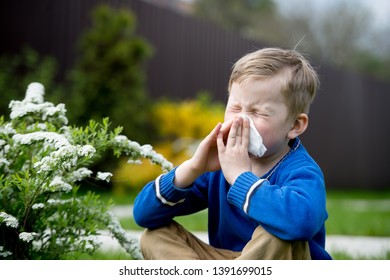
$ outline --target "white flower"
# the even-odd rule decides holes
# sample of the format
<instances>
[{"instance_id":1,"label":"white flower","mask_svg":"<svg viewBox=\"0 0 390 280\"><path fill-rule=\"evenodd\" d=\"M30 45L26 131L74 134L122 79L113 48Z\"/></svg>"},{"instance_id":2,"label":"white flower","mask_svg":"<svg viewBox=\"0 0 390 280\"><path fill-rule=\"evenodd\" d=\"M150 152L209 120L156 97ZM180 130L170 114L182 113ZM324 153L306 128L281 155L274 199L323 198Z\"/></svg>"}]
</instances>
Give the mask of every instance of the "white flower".
<instances>
[{"instance_id":1,"label":"white flower","mask_svg":"<svg viewBox=\"0 0 390 280\"><path fill-rule=\"evenodd\" d=\"M83 167L76 170L71 174L70 179L71 181L76 182L74 181L79 181L83 180L83 179L91 176L93 172L87 168Z\"/></svg>"},{"instance_id":2,"label":"white flower","mask_svg":"<svg viewBox=\"0 0 390 280\"><path fill-rule=\"evenodd\" d=\"M31 144L38 141L45 141L46 143L53 144L56 149L57 149L63 146L69 146L70 144L68 140L62 135L54 132L48 132L36 131L38 132L33 132L25 134L15 134L12 138L14 141L20 144L30 145Z\"/></svg>"},{"instance_id":3,"label":"white flower","mask_svg":"<svg viewBox=\"0 0 390 280\"><path fill-rule=\"evenodd\" d=\"M109 211L106 213L108 218L109 222L108 228L111 233L119 242L126 251L131 254L134 258L139 259L143 259L139 245L138 239L135 238L128 234L122 227L119 221L116 216L114 216L112 212Z\"/></svg>"},{"instance_id":4,"label":"white flower","mask_svg":"<svg viewBox=\"0 0 390 280\"><path fill-rule=\"evenodd\" d=\"M68 126L62 126L59 130L59 131L61 134L62 135L66 138L68 139L72 139L72 135L71 130Z\"/></svg>"},{"instance_id":5,"label":"white flower","mask_svg":"<svg viewBox=\"0 0 390 280\"><path fill-rule=\"evenodd\" d=\"M20 239L28 243L32 241L37 234L38 233L32 232L21 232L19 235L19 239Z\"/></svg>"},{"instance_id":6,"label":"white flower","mask_svg":"<svg viewBox=\"0 0 390 280\"><path fill-rule=\"evenodd\" d=\"M173 169L173 164L165 159L161 154L156 153L151 145L147 144L142 146L138 143L134 141L130 141L125 135L119 135L114 138L115 141L114 144L126 153L130 158L127 162L131 164L136 164L140 163L138 158L141 157L147 158L153 163L157 164L161 166L163 170L168 171Z\"/></svg>"},{"instance_id":7,"label":"white flower","mask_svg":"<svg viewBox=\"0 0 390 280\"><path fill-rule=\"evenodd\" d=\"M151 145L147 144L145 146L144 144L141 148L141 151L140 152L143 157L147 157L151 155L153 151L153 147Z\"/></svg>"},{"instance_id":8,"label":"white flower","mask_svg":"<svg viewBox=\"0 0 390 280\"><path fill-rule=\"evenodd\" d=\"M88 250L93 250L101 245L101 242L98 241L96 237L97 236L81 236L79 240L77 241L80 243L84 243L85 241L85 249Z\"/></svg>"},{"instance_id":9,"label":"white flower","mask_svg":"<svg viewBox=\"0 0 390 280\"><path fill-rule=\"evenodd\" d=\"M164 161L161 166L162 166L162 167L165 171L169 171L173 169L173 167L174 167L172 163L168 161Z\"/></svg>"},{"instance_id":10,"label":"white flower","mask_svg":"<svg viewBox=\"0 0 390 280\"><path fill-rule=\"evenodd\" d=\"M68 203L71 202L71 199L66 200L56 199L50 199L46 202L50 205L56 206L59 205L63 205Z\"/></svg>"},{"instance_id":11,"label":"white flower","mask_svg":"<svg viewBox=\"0 0 390 280\"><path fill-rule=\"evenodd\" d=\"M37 126L38 129L42 131L48 130L47 129L47 124L45 123L38 123Z\"/></svg>"},{"instance_id":12,"label":"white flower","mask_svg":"<svg viewBox=\"0 0 390 280\"><path fill-rule=\"evenodd\" d=\"M31 83L28 87L26 94L25 99L21 101L16 101L14 100L10 102L9 107L11 110L10 119L17 119L29 114L39 115L43 121L47 120L50 117L55 117L64 124L69 123L65 115L66 111L64 104L59 104L56 106L50 102L45 102L43 97L44 93L44 88L42 84L36 83Z\"/></svg>"},{"instance_id":13,"label":"white flower","mask_svg":"<svg viewBox=\"0 0 390 280\"><path fill-rule=\"evenodd\" d=\"M141 145L137 142L128 140L130 141L128 141L128 146L131 150L135 150L137 151L141 149Z\"/></svg>"},{"instance_id":14,"label":"white flower","mask_svg":"<svg viewBox=\"0 0 390 280\"><path fill-rule=\"evenodd\" d=\"M45 205L42 203L37 203L33 205L32 204L32 209L40 209L44 208Z\"/></svg>"},{"instance_id":15,"label":"white flower","mask_svg":"<svg viewBox=\"0 0 390 280\"><path fill-rule=\"evenodd\" d=\"M1 144L0 145L0 157L4 157L5 158L8 152L11 147L10 145L6 144L6 142ZM7 145L4 145L5 144ZM2 146L3 145L5 146Z\"/></svg>"},{"instance_id":16,"label":"white flower","mask_svg":"<svg viewBox=\"0 0 390 280\"><path fill-rule=\"evenodd\" d=\"M115 144L122 149L127 153L134 152L140 152L141 146L140 144L134 141L130 141L125 135L119 135L114 138Z\"/></svg>"},{"instance_id":17,"label":"white flower","mask_svg":"<svg viewBox=\"0 0 390 280\"><path fill-rule=\"evenodd\" d=\"M5 166L5 167L9 166L10 162L4 158L0 158L0 167Z\"/></svg>"},{"instance_id":18,"label":"white flower","mask_svg":"<svg viewBox=\"0 0 390 280\"><path fill-rule=\"evenodd\" d=\"M0 223L5 223L6 225L7 226L13 228L17 228L19 225L18 221L15 217L4 212L0 212Z\"/></svg>"},{"instance_id":19,"label":"white flower","mask_svg":"<svg viewBox=\"0 0 390 280\"><path fill-rule=\"evenodd\" d=\"M53 188L53 191L61 191L68 192L72 190L72 186L69 184L63 181L62 177L58 176L55 176L51 183L48 186Z\"/></svg>"},{"instance_id":20,"label":"white flower","mask_svg":"<svg viewBox=\"0 0 390 280\"><path fill-rule=\"evenodd\" d=\"M128 140L128 138L124 135L119 135L115 137L114 140L118 143L120 143L125 144Z\"/></svg>"},{"instance_id":21,"label":"white flower","mask_svg":"<svg viewBox=\"0 0 390 280\"><path fill-rule=\"evenodd\" d=\"M34 168L36 168L38 170L37 173L41 173L50 171L53 165L54 166L55 164L51 157L47 156L48 157L44 157L41 161L37 162L34 164Z\"/></svg>"},{"instance_id":22,"label":"white flower","mask_svg":"<svg viewBox=\"0 0 390 280\"><path fill-rule=\"evenodd\" d=\"M51 205L55 205L62 204L61 202L63 201L56 199L50 199L46 202Z\"/></svg>"},{"instance_id":23,"label":"white flower","mask_svg":"<svg viewBox=\"0 0 390 280\"><path fill-rule=\"evenodd\" d=\"M33 103L43 103L44 101L44 97L43 99L44 93L44 87L41 83L33 82L28 85L26 93L25 100L30 102Z\"/></svg>"},{"instance_id":24,"label":"white flower","mask_svg":"<svg viewBox=\"0 0 390 280\"><path fill-rule=\"evenodd\" d=\"M12 255L13 254L9 251L4 250L4 247L2 246L0 246L0 257L4 257L5 258Z\"/></svg>"},{"instance_id":25,"label":"white flower","mask_svg":"<svg viewBox=\"0 0 390 280\"><path fill-rule=\"evenodd\" d=\"M29 131L34 130L32 131L36 130L45 131L47 130L47 124L45 123L35 123L33 124L32 124L28 126L27 126L26 130Z\"/></svg>"},{"instance_id":26,"label":"white flower","mask_svg":"<svg viewBox=\"0 0 390 280\"><path fill-rule=\"evenodd\" d=\"M126 162L129 164L133 164L138 165L142 164L142 161L137 159L137 160L130 159Z\"/></svg>"},{"instance_id":27,"label":"white flower","mask_svg":"<svg viewBox=\"0 0 390 280\"><path fill-rule=\"evenodd\" d=\"M95 154L96 150L93 146L89 145L85 145L80 147L78 147L78 155L81 156L91 157Z\"/></svg>"},{"instance_id":28,"label":"white flower","mask_svg":"<svg viewBox=\"0 0 390 280\"><path fill-rule=\"evenodd\" d=\"M97 179L104 180L108 182L110 181L110 179L113 175L112 173L108 172L97 172Z\"/></svg>"},{"instance_id":29,"label":"white flower","mask_svg":"<svg viewBox=\"0 0 390 280\"><path fill-rule=\"evenodd\" d=\"M77 164L78 156L77 152L77 148L74 146L68 145L70 146L63 146L58 149L42 159L34 164L34 168L36 168L38 173L61 170L68 170Z\"/></svg>"},{"instance_id":30,"label":"white flower","mask_svg":"<svg viewBox=\"0 0 390 280\"><path fill-rule=\"evenodd\" d=\"M58 119L60 119L62 123L67 124L68 122L67 118L65 116L66 112L65 105L61 103L56 106L49 102L45 102L42 107L41 110L42 116L42 120L46 120L50 117L52 117L56 115L57 114Z\"/></svg>"},{"instance_id":31,"label":"white flower","mask_svg":"<svg viewBox=\"0 0 390 280\"><path fill-rule=\"evenodd\" d=\"M15 128L14 130L11 123L6 123L4 127L0 127L0 134L11 135L9 134L14 134L16 133Z\"/></svg>"}]
</instances>

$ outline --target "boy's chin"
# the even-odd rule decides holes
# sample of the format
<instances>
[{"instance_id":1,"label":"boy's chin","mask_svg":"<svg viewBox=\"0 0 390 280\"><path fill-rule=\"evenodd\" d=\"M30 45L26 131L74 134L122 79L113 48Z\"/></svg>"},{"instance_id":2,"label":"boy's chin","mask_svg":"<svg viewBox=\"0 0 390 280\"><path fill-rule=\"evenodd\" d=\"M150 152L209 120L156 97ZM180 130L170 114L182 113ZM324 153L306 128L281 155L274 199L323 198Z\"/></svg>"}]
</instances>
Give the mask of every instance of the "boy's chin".
<instances>
[{"instance_id":1,"label":"boy's chin","mask_svg":"<svg viewBox=\"0 0 390 280\"><path fill-rule=\"evenodd\" d=\"M252 154L249 152L248 151L249 158L252 159L261 159L266 156L265 155L265 154L261 156L256 156Z\"/></svg>"}]
</instances>

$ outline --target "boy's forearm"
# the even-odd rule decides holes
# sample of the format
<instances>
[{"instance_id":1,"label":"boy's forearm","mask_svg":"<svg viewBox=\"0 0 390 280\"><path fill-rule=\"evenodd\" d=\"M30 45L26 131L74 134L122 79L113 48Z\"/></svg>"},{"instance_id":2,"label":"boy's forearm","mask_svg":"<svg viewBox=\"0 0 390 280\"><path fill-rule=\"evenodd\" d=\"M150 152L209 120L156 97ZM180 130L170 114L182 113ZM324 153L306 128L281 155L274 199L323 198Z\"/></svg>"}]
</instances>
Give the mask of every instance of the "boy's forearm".
<instances>
[{"instance_id":1,"label":"boy's forearm","mask_svg":"<svg viewBox=\"0 0 390 280\"><path fill-rule=\"evenodd\" d=\"M179 166L178 166L175 172L174 185L178 188L185 188L191 185L196 179L198 177L202 174L192 166L191 160L188 160L184 162Z\"/></svg>"}]
</instances>

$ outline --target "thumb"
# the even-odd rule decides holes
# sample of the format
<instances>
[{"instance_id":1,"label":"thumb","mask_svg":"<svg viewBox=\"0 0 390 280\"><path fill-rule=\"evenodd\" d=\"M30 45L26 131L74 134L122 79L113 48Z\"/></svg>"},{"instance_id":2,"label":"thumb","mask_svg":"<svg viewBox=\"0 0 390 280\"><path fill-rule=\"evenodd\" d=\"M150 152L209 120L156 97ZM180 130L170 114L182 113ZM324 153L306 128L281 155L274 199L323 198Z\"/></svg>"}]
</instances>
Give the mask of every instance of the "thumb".
<instances>
[{"instance_id":1,"label":"thumb","mask_svg":"<svg viewBox=\"0 0 390 280\"><path fill-rule=\"evenodd\" d=\"M220 122L214 127L214 128L207 136L206 138L210 138L213 139L217 138L217 136L219 133L221 129L222 125Z\"/></svg>"}]
</instances>

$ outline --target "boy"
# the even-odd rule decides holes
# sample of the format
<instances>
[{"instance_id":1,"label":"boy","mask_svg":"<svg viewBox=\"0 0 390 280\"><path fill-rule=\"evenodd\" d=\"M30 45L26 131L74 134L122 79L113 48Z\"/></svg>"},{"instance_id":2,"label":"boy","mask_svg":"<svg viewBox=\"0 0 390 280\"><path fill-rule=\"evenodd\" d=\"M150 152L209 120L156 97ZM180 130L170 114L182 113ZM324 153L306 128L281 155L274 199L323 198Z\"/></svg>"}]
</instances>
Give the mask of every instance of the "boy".
<instances>
[{"instance_id":1,"label":"boy","mask_svg":"<svg viewBox=\"0 0 390 280\"><path fill-rule=\"evenodd\" d=\"M192 158L184 162L169 173L160 175L155 181L148 183L137 197L134 206L134 218L139 225L147 228L141 238L141 249L145 259L331 259L325 248L326 195L323 175L319 167L306 151L298 137L305 131L308 125L308 111L319 83L317 74L302 55L295 51L276 48L266 48L247 54L235 63L229 82L229 96L223 125L219 123L201 143ZM204 243L173 220L177 216L186 215L208 208L209 244ZM250 122L242 113L252 119L255 127L263 138L263 143L267 150L261 157L248 153Z\"/></svg>"}]
</instances>

